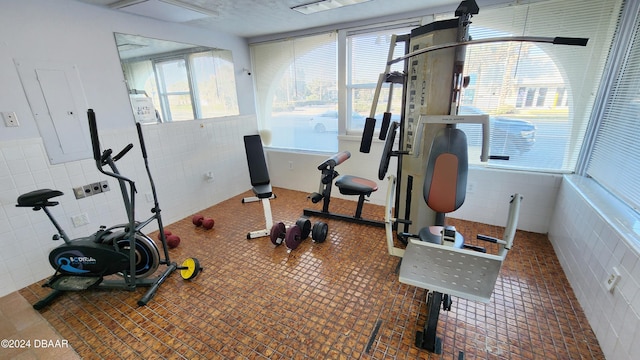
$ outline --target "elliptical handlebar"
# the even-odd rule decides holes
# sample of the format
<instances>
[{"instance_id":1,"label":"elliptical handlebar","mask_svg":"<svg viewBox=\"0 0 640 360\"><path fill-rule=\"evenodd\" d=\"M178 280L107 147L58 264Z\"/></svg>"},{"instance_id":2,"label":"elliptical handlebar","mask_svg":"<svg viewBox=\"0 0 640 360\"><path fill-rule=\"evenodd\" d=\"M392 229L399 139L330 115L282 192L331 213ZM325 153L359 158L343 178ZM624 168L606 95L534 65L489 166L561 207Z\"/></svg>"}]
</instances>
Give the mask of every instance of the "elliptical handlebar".
<instances>
[{"instance_id":1,"label":"elliptical handlebar","mask_svg":"<svg viewBox=\"0 0 640 360\"><path fill-rule=\"evenodd\" d=\"M113 158L111 158L112 149L107 149L102 155L101 153L96 120L94 109L88 109L87 112L94 159L96 163L96 166L100 172L108 176L130 183L133 190L134 186L134 181L119 174L115 168L113 162L124 156L133 146L132 143L128 145ZM114 170L113 172L105 171L102 166L109 164Z\"/></svg>"},{"instance_id":2,"label":"elliptical handlebar","mask_svg":"<svg viewBox=\"0 0 640 360\"><path fill-rule=\"evenodd\" d=\"M131 143L129 143L126 147L122 149L119 153L112 158L113 162L117 161L125 155L129 151L133 148L133 144Z\"/></svg>"},{"instance_id":3,"label":"elliptical handlebar","mask_svg":"<svg viewBox=\"0 0 640 360\"><path fill-rule=\"evenodd\" d=\"M93 109L88 109L87 113L88 117L90 134L93 152L94 160L98 163L102 163L102 159L101 154L99 141L98 137L96 120L95 113Z\"/></svg>"},{"instance_id":4,"label":"elliptical handlebar","mask_svg":"<svg viewBox=\"0 0 640 360\"><path fill-rule=\"evenodd\" d=\"M142 154L144 159L147 159L147 154L141 127L141 124L138 122L136 122L136 127L138 135L139 141L141 148Z\"/></svg>"}]
</instances>

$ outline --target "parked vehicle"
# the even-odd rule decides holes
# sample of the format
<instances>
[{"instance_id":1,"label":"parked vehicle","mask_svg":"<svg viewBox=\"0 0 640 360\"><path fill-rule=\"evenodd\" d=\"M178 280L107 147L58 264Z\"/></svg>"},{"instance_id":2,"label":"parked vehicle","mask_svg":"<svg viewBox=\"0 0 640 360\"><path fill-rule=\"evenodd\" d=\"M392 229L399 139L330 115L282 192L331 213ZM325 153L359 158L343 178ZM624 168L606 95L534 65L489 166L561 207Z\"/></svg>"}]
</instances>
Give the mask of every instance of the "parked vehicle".
<instances>
[{"instance_id":1,"label":"parked vehicle","mask_svg":"<svg viewBox=\"0 0 640 360\"><path fill-rule=\"evenodd\" d=\"M314 116L309 120L310 127L316 132L322 133L323 132L338 132L338 110L330 110ZM362 127L363 129L366 117L356 112L352 112L351 119L352 123L352 127Z\"/></svg>"},{"instance_id":2,"label":"parked vehicle","mask_svg":"<svg viewBox=\"0 0 640 360\"><path fill-rule=\"evenodd\" d=\"M309 120L310 126L315 132L338 132L338 112L334 110L330 110L314 116ZM367 117L356 112L352 112L350 127L352 129L363 129ZM377 119L375 127L376 130L380 130L383 116L382 114L376 114L375 117ZM392 114L391 121L400 121L400 116L396 114Z\"/></svg>"},{"instance_id":3,"label":"parked vehicle","mask_svg":"<svg viewBox=\"0 0 640 360\"><path fill-rule=\"evenodd\" d=\"M491 136L491 142L490 155L519 155L529 151L535 143L536 126L529 121L501 116L490 116ZM470 146L479 146L481 142L481 131L479 125L463 124L457 126L467 134L468 142ZM477 115L485 114L482 110L471 106L461 106L458 114Z\"/></svg>"},{"instance_id":4,"label":"parked vehicle","mask_svg":"<svg viewBox=\"0 0 640 360\"><path fill-rule=\"evenodd\" d=\"M501 116L490 116L491 136L491 144L490 155L519 155L529 151L535 143L536 127L529 121ZM338 132L338 114L337 110L329 110L314 116L309 121L309 125L314 131L319 133L326 132ZM471 124L459 124L458 127L466 133L469 146L481 146L481 130L479 125ZM366 117L356 112L352 112L351 119L351 128L356 129L360 129L364 128ZM484 114L483 110L470 106L461 106L459 113L462 115L479 115ZM380 129L382 114L376 114L376 130ZM397 114L392 114L392 121L400 121L400 116Z\"/></svg>"}]
</instances>

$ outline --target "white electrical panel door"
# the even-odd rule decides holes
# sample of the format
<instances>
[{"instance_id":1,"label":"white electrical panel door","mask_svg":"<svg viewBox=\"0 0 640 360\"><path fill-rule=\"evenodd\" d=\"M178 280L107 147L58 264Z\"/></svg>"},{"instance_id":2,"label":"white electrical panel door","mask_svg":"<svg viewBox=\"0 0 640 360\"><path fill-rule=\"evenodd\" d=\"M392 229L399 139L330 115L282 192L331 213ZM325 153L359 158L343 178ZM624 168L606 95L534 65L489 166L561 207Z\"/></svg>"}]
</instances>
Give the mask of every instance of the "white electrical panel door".
<instances>
[{"instance_id":1,"label":"white electrical panel door","mask_svg":"<svg viewBox=\"0 0 640 360\"><path fill-rule=\"evenodd\" d=\"M84 159L91 157L90 139L86 117L87 106L78 72L74 65L43 63L37 63L22 61L16 61L16 66L20 75L21 81L51 164L55 164Z\"/></svg>"}]
</instances>

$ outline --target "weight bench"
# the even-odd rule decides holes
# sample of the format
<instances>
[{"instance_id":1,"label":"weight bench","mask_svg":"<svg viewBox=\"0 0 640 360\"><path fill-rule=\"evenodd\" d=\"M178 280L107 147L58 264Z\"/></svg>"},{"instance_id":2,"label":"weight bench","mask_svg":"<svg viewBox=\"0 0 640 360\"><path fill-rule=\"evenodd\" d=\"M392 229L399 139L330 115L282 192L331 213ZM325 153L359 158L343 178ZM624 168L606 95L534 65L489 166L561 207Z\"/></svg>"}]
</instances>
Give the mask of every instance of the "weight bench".
<instances>
[{"instance_id":1,"label":"weight bench","mask_svg":"<svg viewBox=\"0 0 640 360\"><path fill-rule=\"evenodd\" d=\"M261 201L263 206L266 225L265 229L253 231L247 234L247 239L259 238L260 237L269 236L270 229L273 225L272 214L270 204L270 199L274 199L275 195L273 194L261 139L259 135L246 135L244 138L245 149L252 187L252 191L256 195L252 197L246 197L242 199L242 203Z\"/></svg>"},{"instance_id":2,"label":"weight bench","mask_svg":"<svg viewBox=\"0 0 640 360\"><path fill-rule=\"evenodd\" d=\"M319 165L317 169L321 171L321 177L319 191L311 194L308 197L314 204L323 199L323 206L322 210L304 209L304 216L319 216L380 227L384 227L384 222L361 218L362 210L365 201L372 193L378 190L377 184L373 181L360 177L349 175L340 176L334 168L349 159L351 155L349 151L343 151L332 156ZM359 198L354 216L333 213L329 212L330 197L335 178L335 185L343 195L357 195Z\"/></svg>"}]
</instances>

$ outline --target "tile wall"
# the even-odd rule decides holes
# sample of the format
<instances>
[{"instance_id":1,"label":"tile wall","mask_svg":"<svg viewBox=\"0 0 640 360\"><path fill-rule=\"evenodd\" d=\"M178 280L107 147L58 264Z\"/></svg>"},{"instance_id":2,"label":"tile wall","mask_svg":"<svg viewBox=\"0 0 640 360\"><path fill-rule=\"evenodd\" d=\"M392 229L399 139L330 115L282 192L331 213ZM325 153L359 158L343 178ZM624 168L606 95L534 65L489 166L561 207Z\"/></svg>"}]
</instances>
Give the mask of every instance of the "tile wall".
<instances>
[{"instance_id":1,"label":"tile wall","mask_svg":"<svg viewBox=\"0 0 640 360\"><path fill-rule=\"evenodd\" d=\"M566 275L596 335L606 357L610 359L636 359L640 351L640 310L640 263L639 256L640 232L640 215L621 206L606 192L597 186L592 180L575 176L565 176L560 188L548 235ZM605 288L605 283L612 272L615 266L621 274L621 280L611 292Z\"/></svg>"},{"instance_id":2,"label":"tile wall","mask_svg":"<svg viewBox=\"0 0 640 360\"><path fill-rule=\"evenodd\" d=\"M0 297L51 275L53 271L47 260L49 250L61 244L50 239L55 230L43 212L34 212L31 208L15 208L17 196L36 189L47 188L62 190L64 195L55 199L61 204L50 208L54 216L71 238L86 236L96 231L100 225L112 225L126 222L126 215L117 181L98 172L92 158L58 165L50 165L40 138L0 142L0 250ZM158 196L164 225L169 224L249 189L250 185L242 135L257 133L255 116L238 116L225 118L174 123L143 127L150 167ZM126 129L99 131L102 148L112 148L116 153L130 142L135 146L126 156L116 163L121 173L137 181L136 219L149 219L153 202L148 201L151 191L134 126ZM111 191L80 199L74 197L72 188L108 179ZM89 224L74 228L70 217L86 213ZM156 230L158 226L154 222L145 228L145 232ZM207 172L213 173L213 182L204 177Z\"/></svg>"}]
</instances>

